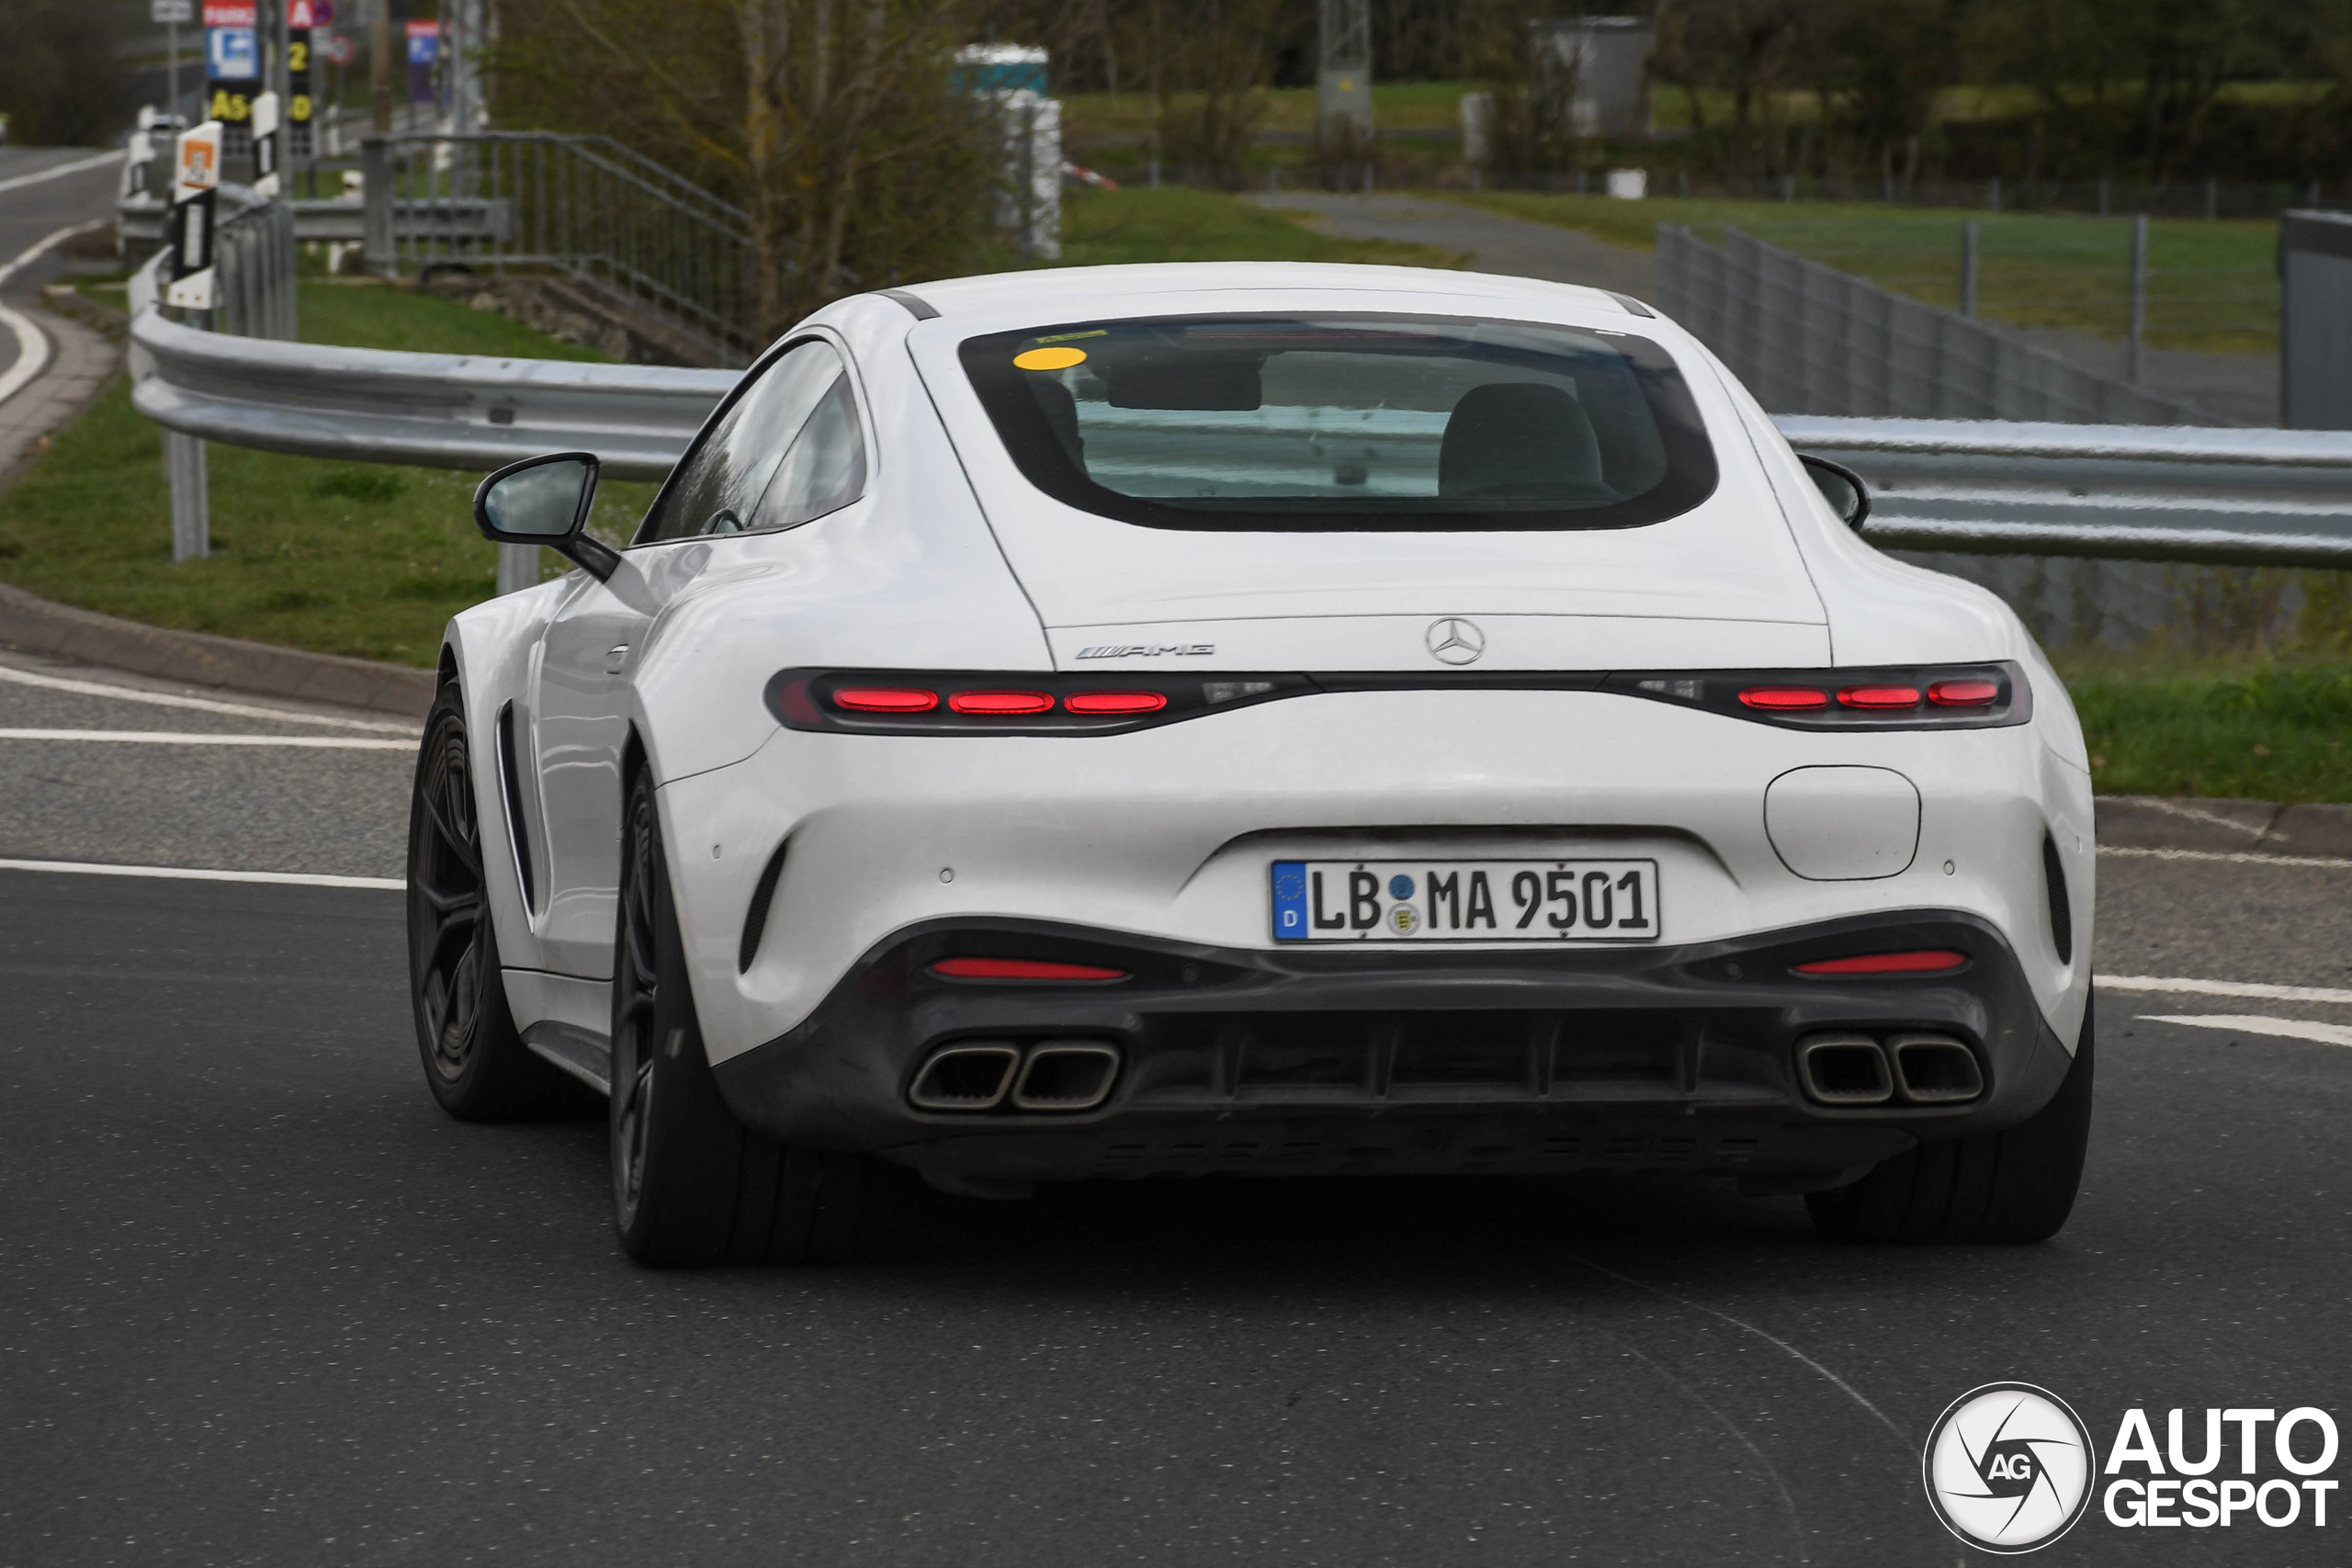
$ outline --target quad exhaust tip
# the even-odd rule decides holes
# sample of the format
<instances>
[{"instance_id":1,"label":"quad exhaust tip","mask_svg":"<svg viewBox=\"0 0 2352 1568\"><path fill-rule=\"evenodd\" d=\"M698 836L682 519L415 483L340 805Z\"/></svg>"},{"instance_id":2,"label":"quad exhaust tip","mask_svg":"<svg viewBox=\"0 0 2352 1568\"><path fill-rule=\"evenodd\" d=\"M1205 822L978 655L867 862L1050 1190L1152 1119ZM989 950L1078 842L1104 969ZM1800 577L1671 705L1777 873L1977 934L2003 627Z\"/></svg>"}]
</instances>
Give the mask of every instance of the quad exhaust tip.
<instances>
[{"instance_id":1,"label":"quad exhaust tip","mask_svg":"<svg viewBox=\"0 0 2352 1568\"><path fill-rule=\"evenodd\" d=\"M1885 1054L1875 1039L1861 1035L1816 1035L1801 1042L1798 1050L1799 1071L1806 1094L1818 1102L1828 1105L1866 1105L1883 1103L1893 1098L1894 1083Z\"/></svg>"},{"instance_id":2,"label":"quad exhaust tip","mask_svg":"<svg viewBox=\"0 0 2352 1568\"><path fill-rule=\"evenodd\" d=\"M919 1108L935 1111L987 1111L1004 1101L1021 1062L1021 1050L1009 1043L986 1042L952 1045L932 1055L910 1090L910 1100Z\"/></svg>"},{"instance_id":3,"label":"quad exhaust tip","mask_svg":"<svg viewBox=\"0 0 2352 1568\"><path fill-rule=\"evenodd\" d=\"M971 1112L995 1110L1007 1103L1023 1111L1074 1112L1094 1109L1107 1100L1117 1075L1122 1055L1112 1043L1089 1040L1048 1040L1025 1048L1007 1041L964 1042L935 1051L919 1072L909 1092L910 1101L920 1109L939 1111Z\"/></svg>"},{"instance_id":4,"label":"quad exhaust tip","mask_svg":"<svg viewBox=\"0 0 2352 1568\"><path fill-rule=\"evenodd\" d=\"M1895 1077L1905 1100L1923 1104L1960 1103L1976 1099L1984 1090L1984 1078L1973 1053L1959 1041L1949 1036L1925 1033L1893 1036L1888 1048L1894 1058Z\"/></svg>"},{"instance_id":5,"label":"quad exhaust tip","mask_svg":"<svg viewBox=\"0 0 2352 1568\"><path fill-rule=\"evenodd\" d=\"M1797 1068L1805 1094L1819 1104L1842 1107L1877 1105L1895 1100L1920 1105L1961 1104L1980 1098L1985 1082L1975 1055L1966 1044L1951 1035L1916 1032L1891 1035L1883 1044L1875 1037L1858 1033L1817 1034L1798 1042Z\"/></svg>"}]
</instances>

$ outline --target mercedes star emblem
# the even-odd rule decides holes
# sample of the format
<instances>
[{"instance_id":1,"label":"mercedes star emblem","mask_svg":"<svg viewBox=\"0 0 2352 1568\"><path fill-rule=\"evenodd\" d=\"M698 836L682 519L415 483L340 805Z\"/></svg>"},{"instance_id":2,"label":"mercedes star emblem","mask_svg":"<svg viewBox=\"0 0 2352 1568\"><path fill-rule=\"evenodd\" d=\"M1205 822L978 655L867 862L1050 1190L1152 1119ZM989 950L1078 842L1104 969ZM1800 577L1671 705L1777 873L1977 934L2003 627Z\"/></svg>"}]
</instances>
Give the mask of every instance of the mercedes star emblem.
<instances>
[{"instance_id":1,"label":"mercedes star emblem","mask_svg":"<svg viewBox=\"0 0 2352 1568\"><path fill-rule=\"evenodd\" d=\"M1484 633L1470 620L1449 616L1431 623L1425 636L1426 646L1434 658L1450 665L1465 665L1477 660L1485 649Z\"/></svg>"}]
</instances>

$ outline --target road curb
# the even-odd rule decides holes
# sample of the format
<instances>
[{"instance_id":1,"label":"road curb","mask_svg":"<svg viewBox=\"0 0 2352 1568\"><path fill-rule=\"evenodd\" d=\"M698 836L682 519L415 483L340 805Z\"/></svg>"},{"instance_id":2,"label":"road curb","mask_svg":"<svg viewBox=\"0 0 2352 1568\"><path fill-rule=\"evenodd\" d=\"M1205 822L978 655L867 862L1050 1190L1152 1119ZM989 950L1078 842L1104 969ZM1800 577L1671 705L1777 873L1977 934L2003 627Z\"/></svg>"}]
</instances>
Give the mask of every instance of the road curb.
<instances>
[{"instance_id":1,"label":"road curb","mask_svg":"<svg viewBox=\"0 0 2352 1568\"><path fill-rule=\"evenodd\" d=\"M17 588L0 584L0 645L198 685L376 710L421 719L430 706L436 685L433 671L274 646L219 636L153 626L47 601Z\"/></svg>"}]
</instances>

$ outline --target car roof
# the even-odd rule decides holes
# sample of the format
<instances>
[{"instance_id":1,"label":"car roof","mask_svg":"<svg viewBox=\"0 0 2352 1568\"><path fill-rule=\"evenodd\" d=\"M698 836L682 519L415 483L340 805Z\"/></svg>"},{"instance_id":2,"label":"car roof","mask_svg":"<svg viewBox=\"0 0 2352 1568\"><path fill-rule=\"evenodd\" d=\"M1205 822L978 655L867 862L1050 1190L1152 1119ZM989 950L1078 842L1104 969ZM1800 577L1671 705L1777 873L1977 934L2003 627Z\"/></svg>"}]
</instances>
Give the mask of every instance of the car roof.
<instances>
[{"instance_id":1,"label":"car roof","mask_svg":"<svg viewBox=\"0 0 2352 1568\"><path fill-rule=\"evenodd\" d=\"M1363 295L1451 297L1620 315L1649 315L1628 298L1595 288L1510 276L1446 269L1353 264L1230 262L1144 264L1028 270L910 285L894 293L915 296L945 319L964 315L997 317L1027 305L1048 317L1066 318L1081 299L1087 310L1117 309L1124 300L1142 306L1169 296L1226 291L1296 294L1295 309L1365 309Z\"/></svg>"}]
</instances>

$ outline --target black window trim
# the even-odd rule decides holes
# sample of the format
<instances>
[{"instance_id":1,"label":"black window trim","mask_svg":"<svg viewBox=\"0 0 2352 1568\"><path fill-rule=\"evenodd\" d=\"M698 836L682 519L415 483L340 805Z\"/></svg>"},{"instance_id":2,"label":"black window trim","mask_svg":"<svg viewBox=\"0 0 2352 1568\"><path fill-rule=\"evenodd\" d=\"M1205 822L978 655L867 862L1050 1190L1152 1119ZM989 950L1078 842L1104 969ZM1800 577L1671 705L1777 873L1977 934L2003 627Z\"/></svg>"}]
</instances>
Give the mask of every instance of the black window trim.
<instances>
[{"instance_id":1,"label":"black window trim","mask_svg":"<svg viewBox=\"0 0 2352 1568\"><path fill-rule=\"evenodd\" d=\"M992 429L1023 478L1039 491L1075 509L1117 522L1176 532L1228 533L1441 533L1601 532L1653 525L1693 512L1720 490L1723 468L1688 373L1666 345L1645 333L1560 321L1415 311L1317 308L1287 310L1193 311L1152 316L1109 316L1083 321L1037 324L967 336L955 345L958 361ZM1096 485L1071 464L1033 397L1011 395L1020 385L1008 355L994 353L1023 339L1141 321L1312 321L1317 319L1387 321L1455 326L1512 325L1591 334L1640 344L1659 365L1628 354L1637 371L1668 370L1679 395L1679 406L1662 408L1648 377L1641 384L1667 452L1667 478L1648 491L1610 506L1579 510L1339 512L1210 510L1170 506Z\"/></svg>"},{"instance_id":2,"label":"black window trim","mask_svg":"<svg viewBox=\"0 0 2352 1568\"><path fill-rule=\"evenodd\" d=\"M699 532L662 539L646 538L646 531L688 466L755 380L790 351L811 342L822 343L833 350L850 384L853 416L856 419L865 458L865 485L860 495L835 511L840 511L872 493L878 463L862 384L854 358L844 343L826 332L811 329L797 332L780 341L755 359L715 408L664 479L625 549L786 533L833 514L829 512L790 525L741 529L718 536Z\"/></svg>"}]
</instances>

